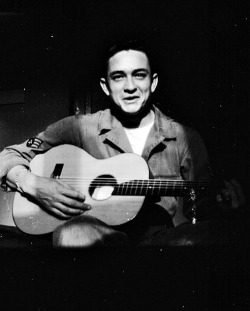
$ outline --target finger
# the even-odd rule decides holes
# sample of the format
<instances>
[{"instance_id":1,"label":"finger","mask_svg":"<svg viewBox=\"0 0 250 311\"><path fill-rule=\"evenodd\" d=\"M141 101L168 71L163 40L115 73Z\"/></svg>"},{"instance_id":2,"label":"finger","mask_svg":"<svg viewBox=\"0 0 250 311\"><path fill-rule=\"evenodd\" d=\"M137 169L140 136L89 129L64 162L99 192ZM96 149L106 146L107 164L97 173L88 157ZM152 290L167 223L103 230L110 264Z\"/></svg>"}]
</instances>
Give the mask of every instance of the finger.
<instances>
[{"instance_id":1,"label":"finger","mask_svg":"<svg viewBox=\"0 0 250 311\"><path fill-rule=\"evenodd\" d=\"M79 209L69 206L66 205L62 203L55 203L53 207L57 209L59 211L65 215L70 216L74 216L82 214L84 211L83 209ZM85 209L86 211L86 208Z\"/></svg>"},{"instance_id":2,"label":"finger","mask_svg":"<svg viewBox=\"0 0 250 311\"><path fill-rule=\"evenodd\" d=\"M68 198L73 198L81 202L84 202L86 197L85 196L84 194L78 191L77 191L70 186L68 185L62 181L61 180L57 180L57 181L62 187L59 188L58 191L65 196L70 197Z\"/></svg>"},{"instance_id":3,"label":"finger","mask_svg":"<svg viewBox=\"0 0 250 311\"><path fill-rule=\"evenodd\" d=\"M64 195L61 195L58 200L59 202L68 207L81 210L89 210L91 207L87 204L82 201L77 200L77 198L70 198Z\"/></svg>"},{"instance_id":4,"label":"finger","mask_svg":"<svg viewBox=\"0 0 250 311\"><path fill-rule=\"evenodd\" d=\"M216 198L217 202L221 203L223 200L221 195L219 194L215 196L217 197Z\"/></svg>"},{"instance_id":5,"label":"finger","mask_svg":"<svg viewBox=\"0 0 250 311\"><path fill-rule=\"evenodd\" d=\"M225 184L227 188L226 191L228 191L230 193L231 199L231 204L232 208L238 208L239 206L239 201L235 191L234 187L230 182L226 181L225 180Z\"/></svg>"},{"instance_id":6,"label":"finger","mask_svg":"<svg viewBox=\"0 0 250 311\"><path fill-rule=\"evenodd\" d=\"M238 198L239 202L240 205L244 205L246 202L246 200L244 192L241 186L237 180L233 179L231 181L232 185L233 184L236 194Z\"/></svg>"},{"instance_id":7,"label":"finger","mask_svg":"<svg viewBox=\"0 0 250 311\"><path fill-rule=\"evenodd\" d=\"M225 188L221 190L221 194L222 194L224 200L229 201L232 199L231 192L229 188L230 184L227 180L223 180L225 187Z\"/></svg>"},{"instance_id":8,"label":"finger","mask_svg":"<svg viewBox=\"0 0 250 311\"><path fill-rule=\"evenodd\" d=\"M86 198L86 196L82 193L78 191L74 190L75 191L75 195L76 195L74 198L79 201L82 202L84 202Z\"/></svg>"},{"instance_id":9,"label":"finger","mask_svg":"<svg viewBox=\"0 0 250 311\"><path fill-rule=\"evenodd\" d=\"M60 219L62 219L67 220L71 218L72 216L66 214L62 212L61 211L54 207L50 207L49 211Z\"/></svg>"}]
</instances>

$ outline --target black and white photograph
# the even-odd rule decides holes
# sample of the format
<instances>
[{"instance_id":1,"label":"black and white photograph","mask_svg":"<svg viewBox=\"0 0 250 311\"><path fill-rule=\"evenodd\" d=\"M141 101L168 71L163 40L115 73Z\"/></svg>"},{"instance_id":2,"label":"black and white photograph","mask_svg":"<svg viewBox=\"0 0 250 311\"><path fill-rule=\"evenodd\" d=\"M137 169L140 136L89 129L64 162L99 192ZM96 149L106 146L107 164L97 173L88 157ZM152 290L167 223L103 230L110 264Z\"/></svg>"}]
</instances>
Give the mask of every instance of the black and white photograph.
<instances>
[{"instance_id":1,"label":"black and white photograph","mask_svg":"<svg viewBox=\"0 0 250 311\"><path fill-rule=\"evenodd\" d=\"M249 152L249 70L250 6L247 0L39 0L0 0L0 276L0 310L58 311L62 310L107 311L165 310L172 311L243 311L250 309L250 269Z\"/></svg>"}]
</instances>

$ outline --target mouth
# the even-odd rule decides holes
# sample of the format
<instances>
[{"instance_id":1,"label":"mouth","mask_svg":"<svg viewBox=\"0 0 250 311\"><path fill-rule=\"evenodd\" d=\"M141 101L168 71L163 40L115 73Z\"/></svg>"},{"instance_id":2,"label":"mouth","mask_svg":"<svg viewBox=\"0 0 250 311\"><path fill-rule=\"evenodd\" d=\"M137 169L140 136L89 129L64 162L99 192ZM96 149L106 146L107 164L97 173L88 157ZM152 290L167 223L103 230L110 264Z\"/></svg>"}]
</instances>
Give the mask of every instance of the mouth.
<instances>
[{"instance_id":1,"label":"mouth","mask_svg":"<svg viewBox=\"0 0 250 311\"><path fill-rule=\"evenodd\" d=\"M140 98L138 97L140 96L127 96L129 97L125 97L123 100L128 102L132 102Z\"/></svg>"}]
</instances>

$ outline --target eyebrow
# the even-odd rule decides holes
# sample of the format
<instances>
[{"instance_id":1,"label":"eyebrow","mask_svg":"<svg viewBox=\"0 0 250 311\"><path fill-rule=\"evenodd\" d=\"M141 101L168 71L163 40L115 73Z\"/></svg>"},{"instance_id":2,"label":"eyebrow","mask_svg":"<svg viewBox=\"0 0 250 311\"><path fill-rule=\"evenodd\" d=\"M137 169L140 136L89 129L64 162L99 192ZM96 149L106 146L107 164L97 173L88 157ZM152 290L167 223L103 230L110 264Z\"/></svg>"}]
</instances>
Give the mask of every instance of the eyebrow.
<instances>
[{"instance_id":1,"label":"eyebrow","mask_svg":"<svg viewBox=\"0 0 250 311\"><path fill-rule=\"evenodd\" d=\"M136 69L131 72L134 74L138 72L144 72L148 74L149 74L149 70L144 68L138 68L140 69ZM125 74L125 72L121 70L119 70L111 72L109 76L111 77L117 74Z\"/></svg>"}]
</instances>

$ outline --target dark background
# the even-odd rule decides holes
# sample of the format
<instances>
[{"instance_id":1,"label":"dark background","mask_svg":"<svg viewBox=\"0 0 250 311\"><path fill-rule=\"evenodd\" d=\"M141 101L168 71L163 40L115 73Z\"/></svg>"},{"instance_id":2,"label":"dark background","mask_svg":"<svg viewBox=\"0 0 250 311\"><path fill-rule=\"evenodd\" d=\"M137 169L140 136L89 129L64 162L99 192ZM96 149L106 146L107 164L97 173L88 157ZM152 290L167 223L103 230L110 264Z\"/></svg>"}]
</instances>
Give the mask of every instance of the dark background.
<instances>
[{"instance_id":1,"label":"dark background","mask_svg":"<svg viewBox=\"0 0 250 311\"><path fill-rule=\"evenodd\" d=\"M247 107L249 99L249 40L250 30L249 26L248 1L234 1L230 0L214 1L183 0L167 1L133 0L119 1L108 0L78 1L61 1L57 0L43 1L15 1L0 1L0 47L1 51L0 66L0 91L21 89L25 88L24 101L23 105L0 105L2 129L1 149L8 144L23 140L44 128L44 126L78 110L88 112L105 108L106 100L99 87L99 73L103 52L114 41L137 37L149 41L157 57L160 79L157 95L160 107L165 113L197 129L204 139L216 174L221 178L237 177L248 193L249 188L248 175L249 160L248 151L248 123ZM13 117L19 109L21 117L17 114L15 123Z\"/></svg>"},{"instance_id":2,"label":"dark background","mask_svg":"<svg viewBox=\"0 0 250 311\"><path fill-rule=\"evenodd\" d=\"M112 0L64 1L57 0L37 1L0 0L0 150L10 144L20 142L34 135L52 122L73 113L94 111L104 108L107 102L99 87L99 73L104 49L112 42L132 37L139 37L150 42L157 56L160 80L157 95L160 109L172 117L196 128L204 139L216 174L221 178L236 177L242 184L248 196L249 185L248 177L249 157L249 118L248 113L249 91L249 1L239 0L202 1L194 0L158 0L116 1ZM235 244L228 248L222 245L213 249L209 246L150 250L100 252L47 252L28 239L21 238L20 234L12 238L3 229L0 233L0 240L4 246L0 250L0 268L1 282L0 289L1 309L6 310L79 310L79 304L85 310L205 310L249 310L249 257L246 245L241 249ZM0 192L0 210L8 210L7 215L1 216L0 224L11 224L11 204L4 193Z\"/></svg>"}]
</instances>

